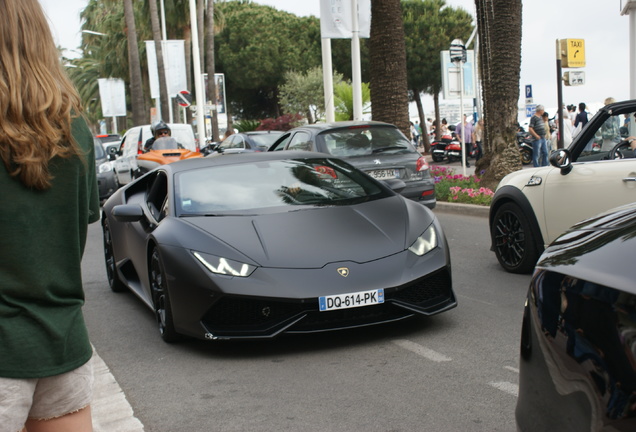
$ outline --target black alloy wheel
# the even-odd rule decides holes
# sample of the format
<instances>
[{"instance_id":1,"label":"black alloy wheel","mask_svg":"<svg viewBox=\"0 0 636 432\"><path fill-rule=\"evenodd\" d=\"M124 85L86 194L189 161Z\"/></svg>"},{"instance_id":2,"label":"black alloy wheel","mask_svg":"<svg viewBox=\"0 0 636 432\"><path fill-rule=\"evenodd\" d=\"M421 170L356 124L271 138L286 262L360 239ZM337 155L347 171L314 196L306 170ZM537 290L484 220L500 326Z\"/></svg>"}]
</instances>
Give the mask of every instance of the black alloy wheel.
<instances>
[{"instance_id":1,"label":"black alloy wheel","mask_svg":"<svg viewBox=\"0 0 636 432\"><path fill-rule=\"evenodd\" d=\"M113 292L124 292L127 288L123 282L118 277L113 250L112 237L107 218L106 220L105 218L102 225L103 231L103 240L105 263L108 283Z\"/></svg>"},{"instance_id":2,"label":"black alloy wheel","mask_svg":"<svg viewBox=\"0 0 636 432\"><path fill-rule=\"evenodd\" d=\"M182 337L175 331L173 321L171 305L168 290L166 284L166 280L162 262L158 248L154 248L150 260L150 281L153 305L161 337L166 342L170 343L179 341Z\"/></svg>"},{"instance_id":3,"label":"black alloy wheel","mask_svg":"<svg viewBox=\"0 0 636 432\"><path fill-rule=\"evenodd\" d=\"M491 228L491 232L496 256L502 267L507 271L513 273L530 273L533 269L539 257L538 251L533 239L533 235L527 218L516 203L505 203L496 212Z\"/></svg>"}]
</instances>

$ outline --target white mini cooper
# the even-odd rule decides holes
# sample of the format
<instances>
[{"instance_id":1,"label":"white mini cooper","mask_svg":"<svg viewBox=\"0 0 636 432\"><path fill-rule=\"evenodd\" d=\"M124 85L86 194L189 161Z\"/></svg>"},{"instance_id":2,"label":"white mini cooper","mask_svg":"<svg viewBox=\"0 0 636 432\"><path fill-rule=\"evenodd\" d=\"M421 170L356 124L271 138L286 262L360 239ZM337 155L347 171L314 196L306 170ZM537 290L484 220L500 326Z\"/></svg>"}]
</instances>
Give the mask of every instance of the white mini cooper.
<instances>
[{"instance_id":1,"label":"white mini cooper","mask_svg":"<svg viewBox=\"0 0 636 432\"><path fill-rule=\"evenodd\" d=\"M555 151L550 155L550 166L521 170L507 175L498 186L490 208L489 224L493 249L503 269L513 273L528 273L533 269L544 248L575 223L611 208L636 201L636 159L629 143L636 135L636 99L607 105L597 112L568 148Z\"/></svg>"}]
</instances>

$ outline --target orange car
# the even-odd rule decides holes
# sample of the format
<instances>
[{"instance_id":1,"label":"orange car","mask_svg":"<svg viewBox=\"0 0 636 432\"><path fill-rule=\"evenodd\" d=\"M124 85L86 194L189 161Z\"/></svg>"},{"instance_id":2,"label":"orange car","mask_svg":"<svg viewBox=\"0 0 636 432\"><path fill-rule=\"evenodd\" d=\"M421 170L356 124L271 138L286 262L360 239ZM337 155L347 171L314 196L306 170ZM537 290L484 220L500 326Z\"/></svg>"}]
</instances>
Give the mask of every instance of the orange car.
<instances>
[{"instance_id":1,"label":"orange car","mask_svg":"<svg viewBox=\"0 0 636 432\"><path fill-rule=\"evenodd\" d=\"M137 162L139 169L139 174L142 175L161 165L169 164L176 161L191 158L204 157L201 153L192 151L185 148L181 145L172 137L163 137L155 140L150 150L137 156Z\"/></svg>"}]
</instances>

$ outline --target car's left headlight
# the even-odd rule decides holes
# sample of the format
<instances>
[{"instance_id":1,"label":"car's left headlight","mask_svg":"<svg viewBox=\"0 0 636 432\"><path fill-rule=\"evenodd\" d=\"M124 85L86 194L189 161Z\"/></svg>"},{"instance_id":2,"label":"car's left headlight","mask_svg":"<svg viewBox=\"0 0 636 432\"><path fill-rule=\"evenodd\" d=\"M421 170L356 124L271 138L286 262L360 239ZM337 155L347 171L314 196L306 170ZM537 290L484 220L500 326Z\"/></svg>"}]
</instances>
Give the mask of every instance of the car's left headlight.
<instances>
[{"instance_id":1,"label":"car's left headlight","mask_svg":"<svg viewBox=\"0 0 636 432\"><path fill-rule=\"evenodd\" d=\"M438 245L438 237L434 225L431 225L422 235L418 237L414 243L408 248L408 250L419 256L422 256L436 248Z\"/></svg>"},{"instance_id":2,"label":"car's left headlight","mask_svg":"<svg viewBox=\"0 0 636 432\"><path fill-rule=\"evenodd\" d=\"M228 259L200 252L196 252L192 251L193 255L212 273L223 275L241 277L247 277L251 275L257 267L255 266Z\"/></svg>"},{"instance_id":3,"label":"car's left headlight","mask_svg":"<svg viewBox=\"0 0 636 432\"><path fill-rule=\"evenodd\" d=\"M100 164L98 168L98 173L104 173L112 171L112 169L113 169L111 164L107 162Z\"/></svg>"}]
</instances>

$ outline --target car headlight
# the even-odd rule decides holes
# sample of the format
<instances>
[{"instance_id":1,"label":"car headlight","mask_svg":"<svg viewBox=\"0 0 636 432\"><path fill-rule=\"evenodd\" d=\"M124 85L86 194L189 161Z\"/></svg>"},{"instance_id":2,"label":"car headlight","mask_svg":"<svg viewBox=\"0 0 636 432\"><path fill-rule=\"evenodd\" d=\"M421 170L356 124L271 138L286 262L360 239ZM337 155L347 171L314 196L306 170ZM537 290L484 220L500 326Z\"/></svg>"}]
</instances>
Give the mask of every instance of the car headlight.
<instances>
[{"instance_id":1,"label":"car headlight","mask_svg":"<svg viewBox=\"0 0 636 432\"><path fill-rule=\"evenodd\" d=\"M436 248L438 245L438 240L436 230L432 224L422 235L418 237L414 243L408 248L408 250L419 256L422 256Z\"/></svg>"},{"instance_id":2,"label":"car headlight","mask_svg":"<svg viewBox=\"0 0 636 432\"><path fill-rule=\"evenodd\" d=\"M101 164L100 164L98 168L98 173L104 173L112 171L112 166L110 163L106 162Z\"/></svg>"},{"instance_id":3,"label":"car headlight","mask_svg":"<svg viewBox=\"0 0 636 432\"><path fill-rule=\"evenodd\" d=\"M195 257L212 273L223 275L241 277L249 277L257 267L251 265L228 259L200 252L192 252Z\"/></svg>"}]
</instances>

